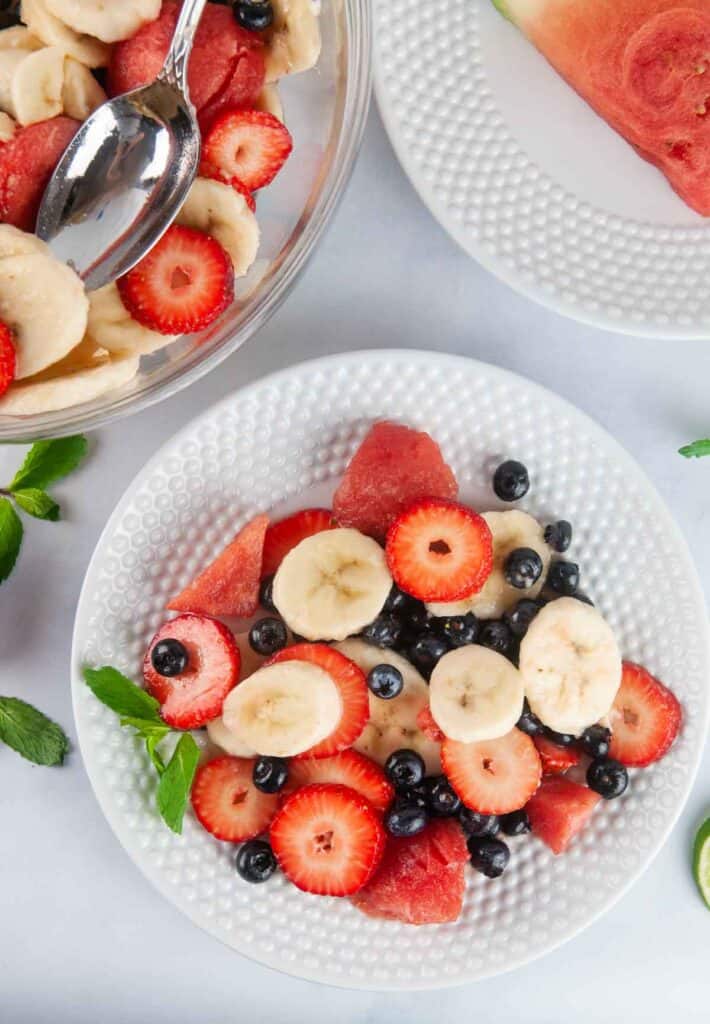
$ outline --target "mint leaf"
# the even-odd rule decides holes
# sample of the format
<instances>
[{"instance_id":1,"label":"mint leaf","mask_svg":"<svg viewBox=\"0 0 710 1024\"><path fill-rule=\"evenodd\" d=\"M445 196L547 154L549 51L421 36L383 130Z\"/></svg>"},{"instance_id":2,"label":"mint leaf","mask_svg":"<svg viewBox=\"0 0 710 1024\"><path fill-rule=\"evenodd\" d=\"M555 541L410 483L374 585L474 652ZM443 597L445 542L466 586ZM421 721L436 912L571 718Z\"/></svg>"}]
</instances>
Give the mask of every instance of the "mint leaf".
<instances>
[{"instance_id":1,"label":"mint leaf","mask_svg":"<svg viewBox=\"0 0 710 1024\"><path fill-rule=\"evenodd\" d=\"M146 750L158 774L161 775L165 770L165 764L162 757L156 748L158 744L164 737L155 733L146 736Z\"/></svg>"},{"instance_id":2,"label":"mint leaf","mask_svg":"<svg viewBox=\"0 0 710 1024\"><path fill-rule=\"evenodd\" d=\"M20 519L10 501L6 498L0 498L0 583L7 579L11 573L17 560L23 537L23 527Z\"/></svg>"},{"instance_id":3,"label":"mint leaf","mask_svg":"<svg viewBox=\"0 0 710 1024\"><path fill-rule=\"evenodd\" d=\"M16 698L0 697L0 739L25 758L37 764L49 766L61 764L69 748L68 738L60 727L41 712L29 704Z\"/></svg>"},{"instance_id":4,"label":"mint leaf","mask_svg":"<svg viewBox=\"0 0 710 1024\"><path fill-rule=\"evenodd\" d=\"M153 697L111 666L106 666L97 669L85 668L83 673L85 681L94 694L102 703L121 716L164 725L159 714L159 703Z\"/></svg>"},{"instance_id":5,"label":"mint leaf","mask_svg":"<svg viewBox=\"0 0 710 1024\"><path fill-rule=\"evenodd\" d=\"M158 744L172 731L166 724L128 716L122 716L119 725L132 727L145 740L147 752L159 775L165 770L165 765L161 756L156 749Z\"/></svg>"},{"instance_id":6,"label":"mint leaf","mask_svg":"<svg viewBox=\"0 0 710 1024\"><path fill-rule=\"evenodd\" d=\"M77 435L60 439L40 441L33 445L10 485L10 490L14 492L19 489L38 488L44 489L53 482L71 473L83 459L88 449L88 444L85 436Z\"/></svg>"},{"instance_id":7,"label":"mint leaf","mask_svg":"<svg viewBox=\"0 0 710 1024\"><path fill-rule=\"evenodd\" d=\"M160 777L157 794L158 808L163 819L172 831L181 834L185 809L200 755L200 751L192 736L185 732L181 737L169 762Z\"/></svg>"},{"instance_id":8,"label":"mint leaf","mask_svg":"<svg viewBox=\"0 0 710 1024\"><path fill-rule=\"evenodd\" d=\"M705 456L710 456L710 439L706 439L696 441L679 449L679 454L687 458L697 458Z\"/></svg>"},{"instance_id":9,"label":"mint leaf","mask_svg":"<svg viewBox=\"0 0 710 1024\"><path fill-rule=\"evenodd\" d=\"M57 521L60 517L60 507L46 492L37 488L14 490L13 496L17 504L30 515L43 520Z\"/></svg>"}]
</instances>

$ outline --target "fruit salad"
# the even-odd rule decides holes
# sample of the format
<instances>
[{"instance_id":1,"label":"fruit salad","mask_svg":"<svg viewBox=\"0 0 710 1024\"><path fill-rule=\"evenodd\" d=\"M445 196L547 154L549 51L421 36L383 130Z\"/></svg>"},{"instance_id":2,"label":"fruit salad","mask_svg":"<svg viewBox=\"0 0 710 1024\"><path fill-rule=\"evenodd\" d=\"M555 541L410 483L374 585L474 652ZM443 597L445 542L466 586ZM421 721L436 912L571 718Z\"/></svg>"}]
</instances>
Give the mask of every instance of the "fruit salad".
<instances>
[{"instance_id":1,"label":"fruit salad","mask_svg":"<svg viewBox=\"0 0 710 1024\"><path fill-rule=\"evenodd\" d=\"M515 505L531 486L525 465L513 459L501 463L491 482L499 508L481 512L460 501L456 478L432 436L399 424L381 421L373 425L345 471L329 508L306 508L274 523L262 513L245 525L224 551L166 605L176 616L166 620L148 646L143 665L143 682L166 729L206 731L206 744L189 795L195 817L216 840L235 845L235 869L246 883L265 883L277 870L308 894L348 898L366 915L420 925L455 921L460 914L468 876L501 877L520 842L542 842L557 856L565 853L603 800L633 799L633 770L657 762L669 749L681 728L682 710L673 694L642 666L623 660L614 633L580 585L580 566L568 557L574 530L567 520L542 523Z\"/></svg>"},{"instance_id":2,"label":"fruit salad","mask_svg":"<svg viewBox=\"0 0 710 1024\"><path fill-rule=\"evenodd\" d=\"M293 149L277 89L280 77L314 67L320 54L320 24L312 0L239 0L207 3L198 28L188 70L189 87L203 139L199 173L175 222L143 260L120 280L88 294L74 270L58 261L34 232L41 197L55 168L81 123L107 98L151 82L160 71L176 25L180 4L171 0L27 0L0 2L0 415L29 415L52 411L91 400L132 380L141 358L214 323L234 302L236 280L245 276L257 258L260 236L256 207L257 193L273 181Z\"/></svg>"}]
</instances>

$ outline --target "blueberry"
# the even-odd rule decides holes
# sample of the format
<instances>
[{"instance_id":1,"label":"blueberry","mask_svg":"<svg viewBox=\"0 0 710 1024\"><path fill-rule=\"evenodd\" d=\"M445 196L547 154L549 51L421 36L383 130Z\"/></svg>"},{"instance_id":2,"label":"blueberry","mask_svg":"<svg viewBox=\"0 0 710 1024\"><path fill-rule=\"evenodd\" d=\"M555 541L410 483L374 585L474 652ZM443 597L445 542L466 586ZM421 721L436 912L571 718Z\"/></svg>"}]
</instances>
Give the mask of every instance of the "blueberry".
<instances>
[{"instance_id":1,"label":"blueberry","mask_svg":"<svg viewBox=\"0 0 710 1024\"><path fill-rule=\"evenodd\" d=\"M515 639L509 626L503 620L489 620L484 623L479 631L478 643L507 657L514 656L516 647Z\"/></svg>"},{"instance_id":2,"label":"blueberry","mask_svg":"<svg viewBox=\"0 0 710 1024\"><path fill-rule=\"evenodd\" d=\"M254 623L249 632L249 644L255 652L262 655L272 655L287 645L288 641L287 629L282 620L272 617L265 617Z\"/></svg>"},{"instance_id":3,"label":"blueberry","mask_svg":"<svg viewBox=\"0 0 710 1024\"><path fill-rule=\"evenodd\" d=\"M394 665L384 664L378 664L372 668L367 677L368 686L373 695L384 700L388 700L397 697L403 689L403 678L401 673Z\"/></svg>"},{"instance_id":4,"label":"blueberry","mask_svg":"<svg viewBox=\"0 0 710 1024\"><path fill-rule=\"evenodd\" d=\"M561 560L556 560L551 565L548 573L547 582L548 586L559 595L566 596L573 596L576 592L579 584L580 572L578 564Z\"/></svg>"},{"instance_id":5,"label":"blueberry","mask_svg":"<svg viewBox=\"0 0 710 1024\"><path fill-rule=\"evenodd\" d=\"M526 698L524 702L523 711L516 725L519 730L530 736L541 735L544 730L544 726L538 717L532 712Z\"/></svg>"},{"instance_id":6,"label":"blueberry","mask_svg":"<svg viewBox=\"0 0 710 1024\"><path fill-rule=\"evenodd\" d=\"M594 608L594 603L590 597L585 593L578 590L572 596L576 599Z\"/></svg>"},{"instance_id":7,"label":"blueberry","mask_svg":"<svg viewBox=\"0 0 710 1024\"><path fill-rule=\"evenodd\" d=\"M277 609L273 601L273 587L274 575L268 575L261 581L259 591L259 601L261 605L265 610L277 613Z\"/></svg>"},{"instance_id":8,"label":"blueberry","mask_svg":"<svg viewBox=\"0 0 710 1024\"><path fill-rule=\"evenodd\" d=\"M273 22L273 8L269 0L265 2L254 2L254 0L237 0L234 9L234 15L239 25L243 28L250 31L259 32L266 30Z\"/></svg>"},{"instance_id":9,"label":"blueberry","mask_svg":"<svg viewBox=\"0 0 710 1024\"><path fill-rule=\"evenodd\" d=\"M449 649L447 643L433 631L427 629L418 635L408 652L411 660L423 675L428 679L437 663Z\"/></svg>"},{"instance_id":10,"label":"blueberry","mask_svg":"<svg viewBox=\"0 0 710 1024\"><path fill-rule=\"evenodd\" d=\"M425 764L422 758L416 751L406 748L396 750L390 754L385 763L385 773L396 788L406 788L416 786L423 780L425 773Z\"/></svg>"},{"instance_id":11,"label":"blueberry","mask_svg":"<svg viewBox=\"0 0 710 1024\"><path fill-rule=\"evenodd\" d=\"M240 847L236 859L236 868L240 876L245 880L252 883L260 883L265 881L273 874L277 867L277 862L269 843L263 840L253 839L246 842Z\"/></svg>"},{"instance_id":12,"label":"blueberry","mask_svg":"<svg viewBox=\"0 0 710 1024\"><path fill-rule=\"evenodd\" d=\"M510 857L510 852L506 842L496 838L472 836L466 841L472 865L478 871L490 878L497 878L503 873L508 864Z\"/></svg>"},{"instance_id":13,"label":"blueberry","mask_svg":"<svg viewBox=\"0 0 710 1024\"><path fill-rule=\"evenodd\" d=\"M545 528L544 535L544 539L549 546L559 553L563 553L569 548L572 538L572 526L567 520L560 520L549 525Z\"/></svg>"},{"instance_id":14,"label":"blueberry","mask_svg":"<svg viewBox=\"0 0 710 1024\"><path fill-rule=\"evenodd\" d=\"M383 608L384 612L392 613L401 616L407 611L414 599L403 591L395 584L393 584L388 597Z\"/></svg>"},{"instance_id":15,"label":"blueberry","mask_svg":"<svg viewBox=\"0 0 710 1024\"><path fill-rule=\"evenodd\" d=\"M406 619L404 620L408 628L417 633L423 631L428 625L430 618L425 606L421 601L411 599L411 603L406 611Z\"/></svg>"},{"instance_id":16,"label":"blueberry","mask_svg":"<svg viewBox=\"0 0 710 1024\"><path fill-rule=\"evenodd\" d=\"M0 30L22 24L20 13L20 5L19 0L3 0L0 3Z\"/></svg>"},{"instance_id":17,"label":"blueberry","mask_svg":"<svg viewBox=\"0 0 710 1024\"><path fill-rule=\"evenodd\" d=\"M451 647L456 648L475 643L479 632L479 622L471 612L465 615L444 617L433 620L433 626L436 631Z\"/></svg>"},{"instance_id":18,"label":"blueberry","mask_svg":"<svg viewBox=\"0 0 710 1024\"><path fill-rule=\"evenodd\" d=\"M288 768L287 761L283 758L271 756L261 756L255 761L252 774L254 786L262 792L272 794L281 790L288 780Z\"/></svg>"},{"instance_id":19,"label":"blueberry","mask_svg":"<svg viewBox=\"0 0 710 1024\"><path fill-rule=\"evenodd\" d=\"M493 837L500 831L500 822L498 816L483 814L466 807L462 807L459 812L459 821L463 829L467 836L481 837L486 836Z\"/></svg>"},{"instance_id":20,"label":"blueberry","mask_svg":"<svg viewBox=\"0 0 710 1024\"><path fill-rule=\"evenodd\" d=\"M428 811L429 800L432 778L425 778L418 784L410 787L398 788L397 793L397 800L405 803L414 804Z\"/></svg>"},{"instance_id":21,"label":"blueberry","mask_svg":"<svg viewBox=\"0 0 710 1024\"><path fill-rule=\"evenodd\" d=\"M530 484L528 471L522 463L514 460L507 460L498 466L495 472L493 480L493 487L496 494L502 501L511 502L520 499L528 492Z\"/></svg>"},{"instance_id":22,"label":"blueberry","mask_svg":"<svg viewBox=\"0 0 710 1024\"><path fill-rule=\"evenodd\" d=\"M516 548L509 553L504 563L504 575L508 584L518 589L529 589L540 579L543 569L542 557L533 549L528 547Z\"/></svg>"},{"instance_id":23,"label":"blueberry","mask_svg":"<svg viewBox=\"0 0 710 1024\"><path fill-rule=\"evenodd\" d=\"M544 732L545 737L558 746L563 747L567 747L576 743L576 737L572 734L566 734L557 732L549 728L545 727Z\"/></svg>"},{"instance_id":24,"label":"blueberry","mask_svg":"<svg viewBox=\"0 0 710 1024\"><path fill-rule=\"evenodd\" d=\"M428 817L425 809L419 803L402 800L395 800L390 806L385 815L384 822L386 829L391 835L401 837L412 836L422 831L428 823Z\"/></svg>"},{"instance_id":25,"label":"blueberry","mask_svg":"<svg viewBox=\"0 0 710 1024\"><path fill-rule=\"evenodd\" d=\"M433 816L442 817L448 817L458 814L462 805L460 799L451 786L445 775L428 780L427 790L428 810Z\"/></svg>"},{"instance_id":26,"label":"blueberry","mask_svg":"<svg viewBox=\"0 0 710 1024\"><path fill-rule=\"evenodd\" d=\"M504 618L514 636L518 639L522 639L525 635L532 621L541 609L540 602L530 599L522 599L509 611L505 613Z\"/></svg>"},{"instance_id":27,"label":"blueberry","mask_svg":"<svg viewBox=\"0 0 710 1024\"><path fill-rule=\"evenodd\" d=\"M608 758L597 758L592 761L587 770L586 779L588 787L607 800L613 799L623 794L628 785L628 774L626 768L618 761Z\"/></svg>"},{"instance_id":28,"label":"blueberry","mask_svg":"<svg viewBox=\"0 0 710 1024\"><path fill-rule=\"evenodd\" d=\"M518 836L530 832L531 826L527 813L524 809L520 809L501 816L500 821L501 828L504 833L509 836Z\"/></svg>"},{"instance_id":29,"label":"blueberry","mask_svg":"<svg viewBox=\"0 0 710 1024\"><path fill-rule=\"evenodd\" d=\"M579 740L579 744L585 753L593 758L606 758L609 752L611 737L611 730L601 725L597 724L591 726L584 730Z\"/></svg>"},{"instance_id":30,"label":"blueberry","mask_svg":"<svg viewBox=\"0 0 710 1024\"><path fill-rule=\"evenodd\" d=\"M387 648L392 648L396 646L399 640L402 628L401 622L394 614L382 613L363 630L361 636L364 641L378 647Z\"/></svg>"},{"instance_id":31,"label":"blueberry","mask_svg":"<svg viewBox=\"0 0 710 1024\"><path fill-rule=\"evenodd\" d=\"M151 650L151 662L154 669L159 675L172 678L179 675L185 671L189 662L188 652L184 645L178 640L173 638L166 638L157 642Z\"/></svg>"}]
</instances>

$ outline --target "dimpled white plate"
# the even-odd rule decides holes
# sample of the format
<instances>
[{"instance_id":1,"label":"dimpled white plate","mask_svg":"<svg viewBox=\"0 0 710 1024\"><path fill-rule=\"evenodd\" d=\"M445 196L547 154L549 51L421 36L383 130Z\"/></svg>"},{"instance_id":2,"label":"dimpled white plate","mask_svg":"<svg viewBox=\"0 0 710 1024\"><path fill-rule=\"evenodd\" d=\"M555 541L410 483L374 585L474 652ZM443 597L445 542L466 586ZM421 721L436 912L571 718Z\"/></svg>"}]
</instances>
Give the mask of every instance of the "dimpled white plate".
<instances>
[{"instance_id":1,"label":"dimpled white plate","mask_svg":"<svg viewBox=\"0 0 710 1024\"><path fill-rule=\"evenodd\" d=\"M336 356L295 366L239 391L194 420L158 453L131 484L104 531L88 570L76 617L72 668L75 717L84 761L104 813L129 855L165 896L204 929L247 956L294 975L337 985L379 989L436 987L482 978L524 963L574 935L614 902L657 852L686 799L704 741L708 703L707 627L702 596L685 544L660 499L631 459L594 423L555 396L507 372L466 359L419 352L380 351ZM521 506L545 520L566 516L575 524L573 554L582 564L584 586L616 629L624 655L641 661L668 683L683 703L686 722L678 742L663 762L633 776L626 796L598 808L591 822L566 855L556 858L535 838L513 839L511 863L503 878L492 882L470 870L463 914L456 924L419 928L366 918L346 901L305 895L278 875L262 886L244 883L234 871L234 847L211 838L188 812L182 838L169 833L154 811L154 777L140 743L91 694L80 679L81 663L113 664L140 682L143 650L164 618L164 603L219 551L246 519L265 509L280 513L329 500L347 462L372 421L385 416L428 431L438 440L460 483L462 497L481 510L500 505L490 487L492 469L504 455L522 459L530 469L533 486Z\"/></svg>"},{"instance_id":2,"label":"dimpled white plate","mask_svg":"<svg viewBox=\"0 0 710 1024\"><path fill-rule=\"evenodd\" d=\"M677 197L660 172L644 161L576 95L514 26L505 20L489 0L374 0L375 87L381 113L397 155L424 202L459 244L489 270L527 296L569 316L613 330L661 337L710 338L710 221L693 212Z\"/></svg>"}]
</instances>

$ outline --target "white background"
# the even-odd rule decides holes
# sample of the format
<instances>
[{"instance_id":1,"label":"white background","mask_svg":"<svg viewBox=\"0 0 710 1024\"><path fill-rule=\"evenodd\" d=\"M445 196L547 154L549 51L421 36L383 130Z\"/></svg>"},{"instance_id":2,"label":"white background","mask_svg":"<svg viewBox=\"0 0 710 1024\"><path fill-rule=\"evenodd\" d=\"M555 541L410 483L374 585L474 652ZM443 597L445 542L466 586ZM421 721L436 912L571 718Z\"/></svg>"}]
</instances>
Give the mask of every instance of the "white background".
<instances>
[{"instance_id":1,"label":"white background","mask_svg":"<svg viewBox=\"0 0 710 1024\"><path fill-rule=\"evenodd\" d=\"M465 354L509 368L558 392L595 418L636 457L672 509L693 551L707 595L710 565L710 462L685 462L675 452L684 441L710 434L710 344L653 341L615 336L570 322L525 300L497 282L459 250L422 206L395 160L374 110L354 179L323 243L289 300L264 330L213 374L171 400L93 435L91 456L80 473L55 488L66 518L60 524L30 522L16 574L0 590L0 693L24 697L52 715L74 737L68 671L73 616L85 568L103 525L118 499L144 461L185 422L235 388L282 366L324 354L358 348L404 346ZM115 840L93 797L76 748L62 769L36 768L0 746L0 1021L4 1024L157 1024L189 1021L291 1024L383 1022L400 1024L477 1019L517 1024L635 1020L667 1024L669 1012L683 1022L708 1020L710 917L694 891L688 862L694 828L710 808L710 757L706 756L689 804L668 842L648 872L610 913L565 947L515 973L469 987L413 995L348 992L290 979L251 963L197 930L149 886ZM0 450L0 482L10 478L23 452L11 447ZM456 420L456 395L451 393L450 416Z\"/></svg>"}]
</instances>

